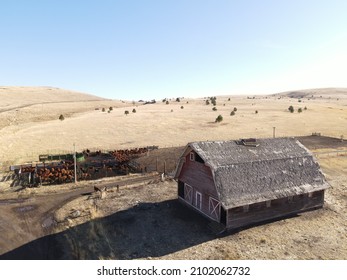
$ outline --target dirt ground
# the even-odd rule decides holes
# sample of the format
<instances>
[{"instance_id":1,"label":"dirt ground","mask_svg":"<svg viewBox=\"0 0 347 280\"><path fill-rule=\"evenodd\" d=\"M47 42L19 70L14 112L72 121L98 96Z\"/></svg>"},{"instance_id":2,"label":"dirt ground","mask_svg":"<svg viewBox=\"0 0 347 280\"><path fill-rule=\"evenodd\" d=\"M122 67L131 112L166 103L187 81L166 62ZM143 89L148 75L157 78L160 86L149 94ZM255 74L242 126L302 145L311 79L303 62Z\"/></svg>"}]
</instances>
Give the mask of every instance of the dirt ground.
<instances>
[{"instance_id":1,"label":"dirt ground","mask_svg":"<svg viewBox=\"0 0 347 280\"><path fill-rule=\"evenodd\" d=\"M289 218L244 229L238 232L219 234L220 227L177 202L176 182L169 180L162 182L158 177L137 179L129 178L110 178L99 181L82 183L77 187L72 184L13 191L7 181L0 181L0 259L231 259L347 259L347 156L324 155L317 157L331 186L326 193L324 208ZM201 140L224 140L248 137L272 137L274 126L276 136L301 136L316 132L335 137L300 137L300 141L315 153L346 148L346 141L341 142L341 136L347 138L347 91L321 90L289 93L271 96L229 97L217 97L217 111L212 111L212 105L205 105L205 99L182 99L179 103L172 99L168 105L160 101L155 104L149 104L103 100L90 100L91 96L75 96L72 102L63 98L57 99L58 90L48 99L50 103L40 103L30 104L30 97L35 97L35 89L26 89L27 99L14 106L11 94L0 100L0 170L6 170L9 164L36 161L39 154L69 150L75 141L79 149L98 147L102 149L126 148L157 145L163 148L137 160L148 167L148 171L157 170L163 173L164 167L168 173L174 169L177 159L187 142ZM302 113L289 113L287 109L291 104L297 109L307 107ZM109 187L107 191L94 192L93 185ZM223 122L218 124L213 121L219 113L224 116ZM100 108L114 106L111 113L101 112ZM233 107L237 107L236 116L229 116ZM66 117L63 122L57 119L62 112ZM124 110L129 110L129 115L124 115ZM130 112L136 107L136 113Z\"/></svg>"}]
</instances>

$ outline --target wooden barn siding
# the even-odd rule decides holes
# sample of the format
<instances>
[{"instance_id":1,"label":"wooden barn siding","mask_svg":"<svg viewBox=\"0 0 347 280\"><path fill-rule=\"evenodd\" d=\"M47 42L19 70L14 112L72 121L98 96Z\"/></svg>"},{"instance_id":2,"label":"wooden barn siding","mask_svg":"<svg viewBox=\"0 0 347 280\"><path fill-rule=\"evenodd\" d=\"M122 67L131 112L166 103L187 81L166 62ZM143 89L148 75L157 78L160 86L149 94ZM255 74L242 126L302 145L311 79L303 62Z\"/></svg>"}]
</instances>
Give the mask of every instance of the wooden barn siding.
<instances>
[{"instance_id":1,"label":"wooden barn siding","mask_svg":"<svg viewBox=\"0 0 347 280\"><path fill-rule=\"evenodd\" d=\"M244 212L242 207L233 208L228 210L227 217L227 228L237 228L258 222L269 220L283 216L300 212L311 209L318 208L322 207L324 202L324 191L318 191L313 193L312 197L308 198L308 194L294 196L291 202L286 198L274 200L271 201L271 206L266 208L266 202L258 203L249 205L249 212Z\"/></svg>"},{"instance_id":2,"label":"wooden barn siding","mask_svg":"<svg viewBox=\"0 0 347 280\"><path fill-rule=\"evenodd\" d=\"M178 180L184 183L188 184L193 187L193 206L196 207L196 190L202 194L202 206L200 211L209 216L210 216L209 211L209 197L218 198L218 195L215 187L214 182L211 171L209 167L202 163L190 160L190 156L189 153L186 157L186 161L183 165Z\"/></svg>"}]
</instances>

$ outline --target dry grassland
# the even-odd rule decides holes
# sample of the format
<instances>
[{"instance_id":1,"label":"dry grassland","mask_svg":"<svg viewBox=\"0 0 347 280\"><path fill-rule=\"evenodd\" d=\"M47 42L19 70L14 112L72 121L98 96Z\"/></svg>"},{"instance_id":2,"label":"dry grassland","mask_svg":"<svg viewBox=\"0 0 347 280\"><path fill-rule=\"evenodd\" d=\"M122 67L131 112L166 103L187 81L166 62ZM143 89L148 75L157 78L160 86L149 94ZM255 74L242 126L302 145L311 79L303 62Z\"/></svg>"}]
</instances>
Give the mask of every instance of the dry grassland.
<instances>
[{"instance_id":1,"label":"dry grassland","mask_svg":"<svg viewBox=\"0 0 347 280\"><path fill-rule=\"evenodd\" d=\"M251 100L244 96L223 96L217 97L217 111L212 110L213 105L205 105L205 99L189 99L181 98L181 102L176 102L174 98L168 105L160 101L155 104L149 104L115 101L100 100L94 101L86 101L91 96L80 95L83 102L76 102L76 95L72 102L44 103L2 112L1 108L14 107L9 98L0 100L0 162L17 163L37 160L38 154L52 153L63 151L72 151L75 142L78 150L89 148L110 149L136 147L151 145L157 145L161 147L181 146L191 141L206 140L236 139L242 137L272 137L274 127L276 127L276 136L288 136L307 135L313 132L320 132L324 135L339 137L344 134L347 138L347 94L336 93L328 95L319 91L302 98L300 103L297 98L291 98L286 95L278 96L250 96ZM33 93L29 92L21 95L21 103L31 103ZM103 112L94 108L115 107L111 113ZM225 119L220 123L215 123L215 119L220 114ZM294 106L296 112L292 114L287 111L290 105ZM234 107L238 108L235 116L229 116ZM64 121L57 120L61 113L66 117ZM307 107L302 113L298 113L296 109ZM124 114L125 110L130 111L129 115ZM135 107L137 113L131 113ZM60 100L66 101L65 97ZM57 91L54 96L58 95Z\"/></svg>"}]
</instances>

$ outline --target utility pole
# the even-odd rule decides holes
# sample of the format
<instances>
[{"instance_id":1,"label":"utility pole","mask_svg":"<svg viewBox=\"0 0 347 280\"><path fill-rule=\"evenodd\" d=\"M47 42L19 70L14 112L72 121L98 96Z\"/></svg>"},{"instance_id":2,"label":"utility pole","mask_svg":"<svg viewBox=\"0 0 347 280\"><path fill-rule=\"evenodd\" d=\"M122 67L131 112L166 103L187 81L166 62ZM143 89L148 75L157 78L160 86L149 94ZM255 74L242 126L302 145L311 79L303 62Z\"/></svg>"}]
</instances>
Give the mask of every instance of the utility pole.
<instances>
[{"instance_id":1,"label":"utility pole","mask_svg":"<svg viewBox=\"0 0 347 280\"><path fill-rule=\"evenodd\" d=\"M76 164L77 166L76 162L77 158L76 160L76 147L75 143L73 144L74 148L74 156L73 154L74 162L74 172L75 184L77 184L77 168Z\"/></svg>"},{"instance_id":2,"label":"utility pole","mask_svg":"<svg viewBox=\"0 0 347 280\"><path fill-rule=\"evenodd\" d=\"M273 138L275 138L275 131L276 127L273 127Z\"/></svg>"}]
</instances>

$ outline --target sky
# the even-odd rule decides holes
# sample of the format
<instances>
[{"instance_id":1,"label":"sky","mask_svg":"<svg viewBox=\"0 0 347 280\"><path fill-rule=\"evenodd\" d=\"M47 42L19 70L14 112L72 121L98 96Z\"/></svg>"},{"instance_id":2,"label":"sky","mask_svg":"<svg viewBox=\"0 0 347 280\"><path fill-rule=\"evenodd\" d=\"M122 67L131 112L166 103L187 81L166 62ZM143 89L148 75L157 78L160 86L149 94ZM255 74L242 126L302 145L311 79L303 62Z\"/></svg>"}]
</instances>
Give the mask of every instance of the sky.
<instances>
[{"instance_id":1,"label":"sky","mask_svg":"<svg viewBox=\"0 0 347 280\"><path fill-rule=\"evenodd\" d=\"M347 87L347 1L275 0L231 0L227 1L209 0L82 0L0 0L0 86L49 86L85 92L112 99L145 100L178 97L199 97L216 95L251 94L266 94L299 89L327 87Z\"/></svg>"}]
</instances>

